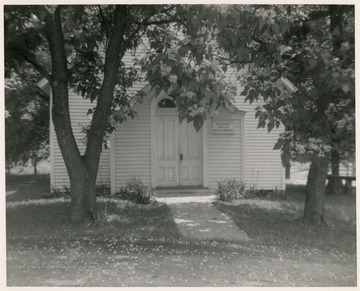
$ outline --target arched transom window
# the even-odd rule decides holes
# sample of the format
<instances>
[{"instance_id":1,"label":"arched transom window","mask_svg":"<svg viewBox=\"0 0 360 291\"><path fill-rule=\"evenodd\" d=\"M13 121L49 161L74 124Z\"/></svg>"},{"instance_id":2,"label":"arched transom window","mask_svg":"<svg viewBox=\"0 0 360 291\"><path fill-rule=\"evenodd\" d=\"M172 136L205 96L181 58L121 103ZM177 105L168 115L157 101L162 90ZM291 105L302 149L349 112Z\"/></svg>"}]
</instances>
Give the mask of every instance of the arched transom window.
<instances>
[{"instance_id":1,"label":"arched transom window","mask_svg":"<svg viewBox=\"0 0 360 291\"><path fill-rule=\"evenodd\" d=\"M157 108L161 108L159 109L165 108L163 109L168 108L176 108L176 105L173 99L169 97L165 97L160 100L159 101L157 105Z\"/></svg>"}]
</instances>

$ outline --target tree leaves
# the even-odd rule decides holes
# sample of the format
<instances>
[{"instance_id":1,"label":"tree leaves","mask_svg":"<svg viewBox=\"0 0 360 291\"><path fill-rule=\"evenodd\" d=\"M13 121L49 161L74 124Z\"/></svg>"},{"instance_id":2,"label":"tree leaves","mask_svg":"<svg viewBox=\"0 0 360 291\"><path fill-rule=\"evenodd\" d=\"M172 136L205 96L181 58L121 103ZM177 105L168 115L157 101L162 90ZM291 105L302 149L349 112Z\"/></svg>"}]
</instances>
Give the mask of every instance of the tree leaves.
<instances>
[{"instance_id":1,"label":"tree leaves","mask_svg":"<svg viewBox=\"0 0 360 291\"><path fill-rule=\"evenodd\" d=\"M49 155L49 97L39 89L34 81L40 77L31 67L23 67L22 75L18 75L13 72L10 79L6 79L5 107L8 111L8 115L5 121L6 130L5 133L6 144L5 142L6 149L5 153L7 165L19 162L27 163L31 157L36 163L40 160L47 159Z\"/></svg>"},{"instance_id":2,"label":"tree leaves","mask_svg":"<svg viewBox=\"0 0 360 291\"><path fill-rule=\"evenodd\" d=\"M276 150L282 149L282 147L283 147L285 143L284 140L280 139L278 139L278 140L274 146L273 149Z\"/></svg>"},{"instance_id":3,"label":"tree leaves","mask_svg":"<svg viewBox=\"0 0 360 291\"><path fill-rule=\"evenodd\" d=\"M261 31L263 27L264 27L267 22L263 17L259 17L259 27L258 25L259 31Z\"/></svg>"},{"instance_id":4,"label":"tree leaves","mask_svg":"<svg viewBox=\"0 0 360 291\"><path fill-rule=\"evenodd\" d=\"M278 25L275 21L272 26L273 33L276 35L279 35L280 33L280 28L279 23Z\"/></svg>"},{"instance_id":5,"label":"tree leaves","mask_svg":"<svg viewBox=\"0 0 360 291\"><path fill-rule=\"evenodd\" d=\"M322 155L329 150L325 147L332 145L331 139L338 138L335 128L342 124L348 124L344 116L352 116L354 111L354 102L350 102L338 112L329 110L329 105L348 100L354 100L354 48L353 44L354 26L354 18L353 9L346 10L346 16L338 13L336 21L341 22L347 17L348 21L343 22L343 31L341 39L336 27L333 31L329 22L325 20L324 15L329 15L328 6L315 6L301 7L289 6L285 8L281 6L268 6L257 10L254 18L258 17L255 27L249 27L257 46L252 47L249 52L252 56L253 63L251 69L241 75L245 80L245 85L241 94L245 96L245 102L263 101L263 105L256 108L255 118L259 119L258 128L267 127L268 131L279 128L283 122L286 131L292 132L293 136L277 143L274 148L282 150L284 165L291 159L306 161L313 155ZM350 126L341 126L342 138L352 143L354 133ZM234 36L228 36L228 43L222 39L223 48L231 55L234 49L225 45L230 43ZM342 45L340 50L332 50L333 37L339 38ZM294 86L282 85L282 76L293 82ZM233 58L235 62L243 63L243 59ZM320 10L322 17L316 16ZM314 139L320 143L314 145Z\"/></svg>"},{"instance_id":6,"label":"tree leaves","mask_svg":"<svg viewBox=\"0 0 360 291\"><path fill-rule=\"evenodd\" d=\"M341 88L342 88L343 92L346 94L350 92L350 86L347 84L343 84Z\"/></svg>"},{"instance_id":7,"label":"tree leaves","mask_svg":"<svg viewBox=\"0 0 360 291\"><path fill-rule=\"evenodd\" d=\"M210 117L215 113L218 106L232 99L236 92L236 87L225 81L223 67L214 57L217 52L214 49L212 40L208 40L206 35L191 35L185 39L177 36L177 31L164 31L161 39L166 42L162 44L162 52L155 55L150 51L141 61L142 66L147 75L147 79L153 88L161 88L168 93L174 98L178 108L179 118L181 121L186 118L188 122L193 121L196 131L200 129L205 119ZM191 28L195 25L190 19ZM153 37L157 38L156 33Z\"/></svg>"},{"instance_id":8,"label":"tree leaves","mask_svg":"<svg viewBox=\"0 0 360 291\"><path fill-rule=\"evenodd\" d=\"M275 123L273 119L270 119L270 120L267 125L267 128L268 132L271 132L275 126Z\"/></svg>"},{"instance_id":9,"label":"tree leaves","mask_svg":"<svg viewBox=\"0 0 360 291\"><path fill-rule=\"evenodd\" d=\"M353 9L340 10L347 17L337 19L345 24L331 27L325 16L330 14L327 6L270 5L266 6L239 5L217 6L211 5L181 6L161 5L155 6L128 6L129 22L124 40L129 50L139 46L139 37L145 35L150 47L148 54L139 62L148 81L157 92L164 90L174 98L178 108L180 120L194 121L194 127L200 128L204 120L215 114L217 108L234 97L237 91L223 76L230 69L243 70L246 65L252 69L242 75L245 85L241 93L247 102L264 101L263 107L254 114L259 120L259 127L266 127L270 131L284 124L285 128L293 131L300 140L332 135L331 130L341 132L344 139L350 126L340 127L346 116L352 116L354 101L337 112L331 111L329 105L347 99L354 100L354 46ZM112 28L112 17L114 6L99 6L66 7L64 31L72 86L84 97L96 100L103 81L104 60L101 56L101 50L107 50L107 38ZM29 17L33 10L8 9L5 16L6 36L13 32L20 40L5 38L7 48L19 47L22 52L33 52L35 48L47 49L42 38L36 35L42 31L41 15L31 21ZM141 78L137 70L127 69L120 65L117 88L114 94L113 110L121 110L116 119L124 122L123 114L129 112L129 117L134 116L129 101L132 97L126 91ZM281 76L294 83L295 93L281 85ZM333 52L332 45L333 37L343 44ZM21 64L26 54L15 56ZM39 51L32 55L38 60ZM16 32L16 27L20 28L20 34ZM42 68L50 69L45 63ZM33 14L40 15L38 10Z\"/></svg>"}]
</instances>

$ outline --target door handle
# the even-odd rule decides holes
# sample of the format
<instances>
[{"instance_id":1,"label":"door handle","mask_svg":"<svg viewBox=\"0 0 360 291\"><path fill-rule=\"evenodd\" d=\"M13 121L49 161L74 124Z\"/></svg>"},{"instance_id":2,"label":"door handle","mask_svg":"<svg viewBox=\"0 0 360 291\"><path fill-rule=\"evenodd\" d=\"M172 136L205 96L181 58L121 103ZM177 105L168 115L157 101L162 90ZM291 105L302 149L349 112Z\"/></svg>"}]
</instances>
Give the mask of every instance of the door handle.
<instances>
[{"instance_id":1,"label":"door handle","mask_svg":"<svg viewBox=\"0 0 360 291\"><path fill-rule=\"evenodd\" d=\"M180 153L180 161L184 160L183 159L183 155L184 154Z\"/></svg>"}]
</instances>

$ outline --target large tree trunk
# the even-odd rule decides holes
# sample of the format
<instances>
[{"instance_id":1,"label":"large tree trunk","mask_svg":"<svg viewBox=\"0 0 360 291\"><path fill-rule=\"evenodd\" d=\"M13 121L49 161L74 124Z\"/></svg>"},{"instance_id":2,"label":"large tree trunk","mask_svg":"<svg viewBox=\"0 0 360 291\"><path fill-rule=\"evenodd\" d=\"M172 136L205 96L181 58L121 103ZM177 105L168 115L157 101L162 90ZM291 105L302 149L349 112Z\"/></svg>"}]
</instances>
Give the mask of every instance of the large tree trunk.
<instances>
[{"instance_id":1,"label":"large tree trunk","mask_svg":"<svg viewBox=\"0 0 360 291\"><path fill-rule=\"evenodd\" d=\"M96 186L96 176L95 178L88 174L91 172L84 167L83 171L77 173L75 177L70 177L71 183L71 202L70 206L71 212L71 221L75 223L83 222L87 220L96 221L97 219L96 194L95 190Z\"/></svg>"},{"instance_id":2,"label":"large tree trunk","mask_svg":"<svg viewBox=\"0 0 360 291\"><path fill-rule=\"evenodd\" d=\"M343 21L344 5L329 5L330 19L330 30L332 37L332 44L333 48L332 53L339 58L342 58L341 53L341 48L343 33L343 27L344 19ZM339 152L339 140L333 140L334 145L331 153L331 171L332 175L339 176L340 155ZM332 194L343 193L344 190L341 179L329 179L329 182L326 188L326 193Z\"/></svg>"},{"instance_id":3,"label":"large tree trunk","mask_svg":"<svg viewBox=\"0 0 360 291\"><path fill-rule=\"evenodd\" d=\"M325 188L328 171L329 161L328 157L324 157L320 158L313 158L310 167L307 182L306 189L305 210L304 208L303 222L310 225L320 224L324 222L325 198Z\"/></svg>"},{"instance_id":4,"label":"large tree trunk","mask_svg":"<svg viewBox=\"0 0 360 291\"><path fill-rule=\"evenodd\" d=\"M58 142L65 164L70 179L71 197L71 222L78 223L96 219L95 198L95 185L97 169L93 169L87 165L85 160L81 155L76 142L72 129L69 108L68 81L68 76L67 61L61 24L61 6L57 6L54 14L49 14L47 17L48 38L52 62L52 77L51 81L53 97L53 105L52 109L53 117L53 122ZM96 161L98 157L89 157Z\"/></svg>"},{"instance_id":5,"label":"large tree trunk","mask_svg":"<svg viewBox=\"0 0 360 291\"><path fill-rule=\"evenodd\" d=\"M52 62L52 77L51 81L53 96L53 107L52 109L54 126L59 146L70 178L71 194L71 221L75 223L80 223L89 220L93 221L97 219L96 210L96 179L102 146L103 139L106 127L111 110L114 89L116 84L120 61L126 50L122 43L124 40L124 30L127 24L126 19L126 7L122 5L116 7L114 18L114 25L107 49L105 62L104 75L104 80L99 95L95 112L87 136L87 145L85 153L81 156L73 133L70 119L68 85L68 76L67 61L61 23L61 6L56 7L54 14L49 13L47 17L48 38Z\"/></svg>"}]
</instances>

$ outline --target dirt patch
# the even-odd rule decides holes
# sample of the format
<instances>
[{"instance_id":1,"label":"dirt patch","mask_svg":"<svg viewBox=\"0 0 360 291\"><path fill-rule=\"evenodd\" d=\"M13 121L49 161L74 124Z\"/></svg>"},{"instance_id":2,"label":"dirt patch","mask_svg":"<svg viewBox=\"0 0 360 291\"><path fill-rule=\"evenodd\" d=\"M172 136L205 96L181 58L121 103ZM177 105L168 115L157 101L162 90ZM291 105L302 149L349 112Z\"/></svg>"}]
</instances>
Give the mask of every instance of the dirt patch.
<instances>
[{"instance_id":1,"label":"dirt patch","mask_svg":"<svg viewBox=\"0 0 360 291\"><path fill-rule=\"evenodd\" d=\"M66 242L60 250L51 245L28 249L28 245L12 245L8 251L8 273L7 278L9 286L105 286L140 287L169 286L173 287L216 286L347 286L356 286L355 261L347 258L333 257L330 262L326 253L320 253L315 259L311 257L300 257L286 255L278 256L276 251L266 248L220 243L187 242L181 240L177 242L125 241L106 240L102 242ZM318 262L327 260L327 265Z\"/></svg>"}]
</instances>

